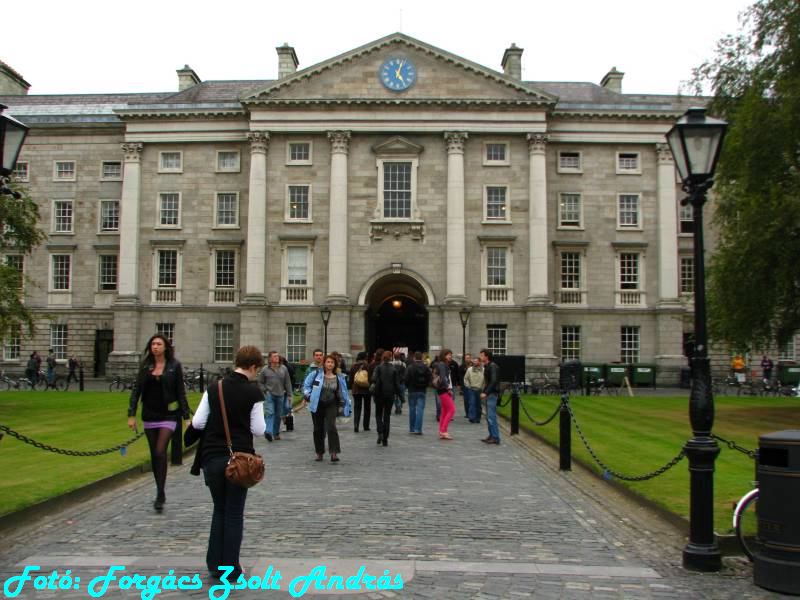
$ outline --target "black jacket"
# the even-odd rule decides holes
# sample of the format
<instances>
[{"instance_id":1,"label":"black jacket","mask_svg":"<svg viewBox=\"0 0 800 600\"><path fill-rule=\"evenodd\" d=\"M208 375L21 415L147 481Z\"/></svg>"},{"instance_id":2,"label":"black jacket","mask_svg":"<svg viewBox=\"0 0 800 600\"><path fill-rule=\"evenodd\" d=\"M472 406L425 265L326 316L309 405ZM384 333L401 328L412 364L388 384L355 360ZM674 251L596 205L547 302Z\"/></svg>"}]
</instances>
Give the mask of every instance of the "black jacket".
<instances>
[{"instance_id":1,"label":"black jacket","mask_svg":"<svg viewBox=\"0 0 800 600\"><path fill-rule=\"evenodd\" d=\"M163 404L159 405L142 396L143 387L147 376L153 368L153 364L146 364L140 370L130 396L128 416L136 416L138 400L142 397L142 420L147 421L161 421L176 420L180 414L184 419L189 419L189 407L186 396L181 362L174 359L167 362L160 380L162 388Z\"/></svg>"},{"instance_id":2,"label":"black jacket","mask_svg":"<svg viewBox=\"0 0 800 600\"><path fill-rule=\"evenodd\" d=\"M493 362L490 362L484 366L484 382L483 393L490 394L499 394L500 389L499 386L499 368L497 364Z\"/></svg>"},{"instance_id":3,"label":"black jacket","mask_svg":"<svg viewBox=\"0 0 800 600\"><path fill-rule=\"evenodd\" d=\"M429 367L424 362L414 360L408 367L406 371L405 383L410 392L424 392L430 384L432 375Z\"/></svg>"},{"instance_id":4,"label":"black jacket","mask_svg":"<svg viewBox=\"0 0 800 600\"><path fill-rule=\"evenodd\" d=\"M374 368L372 375L372 380L375 384L374 396L378 398L387 399L394 399L395 395L400 393L399 379L397 371L391 363L382 363Z\"/></svg>"},{"instance_id":5,"label":"black jacket","mask_svg":"<svg viewBox=\"0 0 800 600\"><path fill-rule=\"evenodd\" d=\"M240 452L254 453L253 436L250 425L250 417L254 404L263 401L263 397L257 385L249 381L246 376L235 372L223 379L223 390L233 450ZM202 443L201 460L205 461L208 457L215 455L228 455L227 445L217 385L213 385L207 389L209 408L209 416L204 431Z\"/></svg>"}]
</instances>

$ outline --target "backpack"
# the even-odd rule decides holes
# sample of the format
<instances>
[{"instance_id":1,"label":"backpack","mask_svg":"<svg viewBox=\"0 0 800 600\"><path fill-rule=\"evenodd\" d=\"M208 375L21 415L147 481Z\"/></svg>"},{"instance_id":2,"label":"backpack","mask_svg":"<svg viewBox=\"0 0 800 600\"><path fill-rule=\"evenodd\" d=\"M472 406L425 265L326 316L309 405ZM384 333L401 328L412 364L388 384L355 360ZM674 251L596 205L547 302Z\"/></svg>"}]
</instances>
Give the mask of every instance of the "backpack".
<instances>
[{"instance_id":1,"label":"backpack","mask_svg":"<svg viewBox=\"0 0 800 600\"><path fill-rule=\"evenodd\" d=\"M441 386L441 378L438 372L438 368L432 370L432 375L431 384L434 389L439 390Z\"/></svg>"},{"instance_id":2,"label":"backpack","mask_svg":"<svg viewBox=\"0 0 800 600\"><path fill-rule=\"evenodd\" d=\"M353 383L359 387L364 388L369 388L369 374L362 364L359 368L357 372L355 373Z\"/></svg>"},{"instance_id":3,"label":"backpack","mask_svg":"<svg viewBox=\"0 0 800 600\"><path fill-rule=\"evenodd\" d=\"M400 360L396 360L392 363L399 376L400 381L404 381L406 372L406 364Z\"/></svg>"},{"instance_id":4,"label":"backpack","mask_svg":"<svg viewBox=\"0 0 800 600\"><path fill-rule=\"evenodd\" d=\"M423 389L427 387L429 382L429 373L427 369L424 365L420 364L421 365L414 365L414 383L417 388Z\"/></svg>"}]
</instances>

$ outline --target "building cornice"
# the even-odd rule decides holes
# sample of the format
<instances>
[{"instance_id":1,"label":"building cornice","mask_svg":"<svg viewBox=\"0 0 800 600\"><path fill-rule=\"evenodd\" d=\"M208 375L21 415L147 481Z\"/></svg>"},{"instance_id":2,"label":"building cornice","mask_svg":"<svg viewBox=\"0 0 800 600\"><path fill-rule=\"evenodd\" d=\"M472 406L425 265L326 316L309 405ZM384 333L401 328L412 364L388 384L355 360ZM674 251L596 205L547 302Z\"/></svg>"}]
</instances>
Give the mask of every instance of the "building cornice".
<instances>
[{"instance_id":1,"label":"building cornice","mask_svg":"<svg viewBox=\"0 0 800 600\"><path fill-rule=\"evenodd\" d=\"M681 111L676 110L662 111L650 111L618 109L576 109L572 110L556 109L550 114L551 119L562 121L582 121L615 119L636 120L641 120L673 122L684 113Z\"/></svg>"},{"instance_id":2,"label":"building cornice","mask_svg":"<svg viewBox=\"0 0 800 600\"><path fill-rule=\"evenodd\" d=\"M135 108L129 107L113 110L120 119L126 120L181 119L190 119L200 117L208 119L240 119L247 115L247 111L238 103L225 103L209 105L199 104L195 105L187 104L166 105L168 104L139 106Z\"/></svg>"},{"instance_id":3,"label":"building cornice","mask_svg":"<svg viewBox=\"0 0 800 600\"><path fill-rule=\"evenodd\" d=\"M534 107L549 106L552 102L533 99L473 99L463 98L457 99L435 98L296 98L265 98L253 100L241 100L245 106L355 106L361 105L380 106L486 106L507 108L520 107Z\"/></svg>"}]
</instances>

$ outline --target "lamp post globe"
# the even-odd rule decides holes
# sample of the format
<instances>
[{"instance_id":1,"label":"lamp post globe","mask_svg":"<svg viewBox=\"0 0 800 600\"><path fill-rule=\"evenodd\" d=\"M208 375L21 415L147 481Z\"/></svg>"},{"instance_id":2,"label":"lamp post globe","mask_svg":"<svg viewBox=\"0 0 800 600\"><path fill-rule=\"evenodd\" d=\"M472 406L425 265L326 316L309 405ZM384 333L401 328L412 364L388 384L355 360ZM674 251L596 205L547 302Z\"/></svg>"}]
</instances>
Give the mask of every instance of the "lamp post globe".
<instances>
[{"instance_id":1,"label":"lamp post globe","mask_svg":"<svg viewBox=\"0 0 800 600\"><path fill-rule=\"evenodd\" d=\"M683 552L683 564L685 568L701 571L718 571L721 567L721 555L713 528L713 483L714 463L721 449L712 435L714 416L714 401L712 392L707 330L705 286L703 211L707 193L713 184L713 177L720 154L727 126L726 122L706 116L705 108L690 108L676 123L666 135L684 190L690 195L681 202L691 204L693 210L695 286L694 299L694 326L695 348L691 358L693 375L689 403L690 420L693 436L685 445L684 450L689 461L690 481L690 538Z\"/></svg>"},{"instance_id":2,"label":"lamp post globe","mask_svg":"<svg viewBox=\"0 0 800 600\"><path fill-rule=\"evenodd\" d=\"M29 128L21 122L2 112L8 107L0 103L0 176L5 177L10 176L15 166L20 151Z\"/></svg>"}]
</instances>

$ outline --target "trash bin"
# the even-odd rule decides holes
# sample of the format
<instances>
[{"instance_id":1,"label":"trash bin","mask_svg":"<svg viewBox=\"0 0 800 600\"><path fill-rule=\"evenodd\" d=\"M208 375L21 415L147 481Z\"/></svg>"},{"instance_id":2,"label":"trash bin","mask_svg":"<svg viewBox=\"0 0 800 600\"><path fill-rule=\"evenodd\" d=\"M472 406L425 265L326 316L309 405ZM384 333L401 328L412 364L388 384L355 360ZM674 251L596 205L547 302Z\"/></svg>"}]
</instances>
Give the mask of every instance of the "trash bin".
<instances>
[{"instance_id":1,"label":"trash bin","mask_svg":"<svg viewBox=\"0 0 800 600\"><path fill-rule=\"evenodd\" d=\"M562 391L567 391L579 389L582 381L582 366L580 361L567 361L560 366L559 379L560 387Z\"/></svg>"},{"instance_id":2,"label":"trash bin","mask_svg":"<svg viewBox=\"0 0 800 600\"><path fill-rule=\"evenodd\" d=\"M800 365L793 362L779 362L777 366L777 379L784 385L795 385L800 384Z\"/></svg>"},{"instance_id":3,"label":"trash bin","mask_svg":"<svg viewBox=\"0 0 800 600\"><path fill-rule=\"evenodd\" d=\"M604 365L599 363L582 363L582 385L585 387L590 380L598 381L604 378Z\"/></svg>"},{"instance_id":4,"label":"trash bin","mask_svg":"<svg viewBox=\"0 0 800 600\"><path fill-rule=\"evenodd\" d=\"M691 369L687 367L683 367L680 371L679 387L683 389L689 389L691 386Z\"/></svg>"},{"instance_id":5,"label":"trash bin","mask_svg":"<svg viewBox=\"0 0 800 600\"><path fill-rule=\"evenodd\" d=\"M788 594L800 594L800 513L796 510L800 500L800 430L785 430L762 435L759 439L759 454L756 469L756 477L759 483L759 497L757 506L759 549L754 554L754 583L760 587Z\"/></svg>"},{"instance_id":6,"label":"trash bin","mask_svg":"<svg viewBox=\"0 0 800 600\"><path fill-rule=\"evenodd\" d=\"M629 365L618 363L605 364L605 378L607 382L618 387L624 385L624 380L628 375L629 369Z\"/></svg>"},{"instance_id":7,"label":"trash bin","mask_svg":"<svg viewBox=\"0 0 800 600\"><path fill-rule=\"evenodd\" d=\"M651 364L643 364L639 363L631 366L631 383L635 385L656 387L656 366Z\"/></svg>"}]
</instances>

